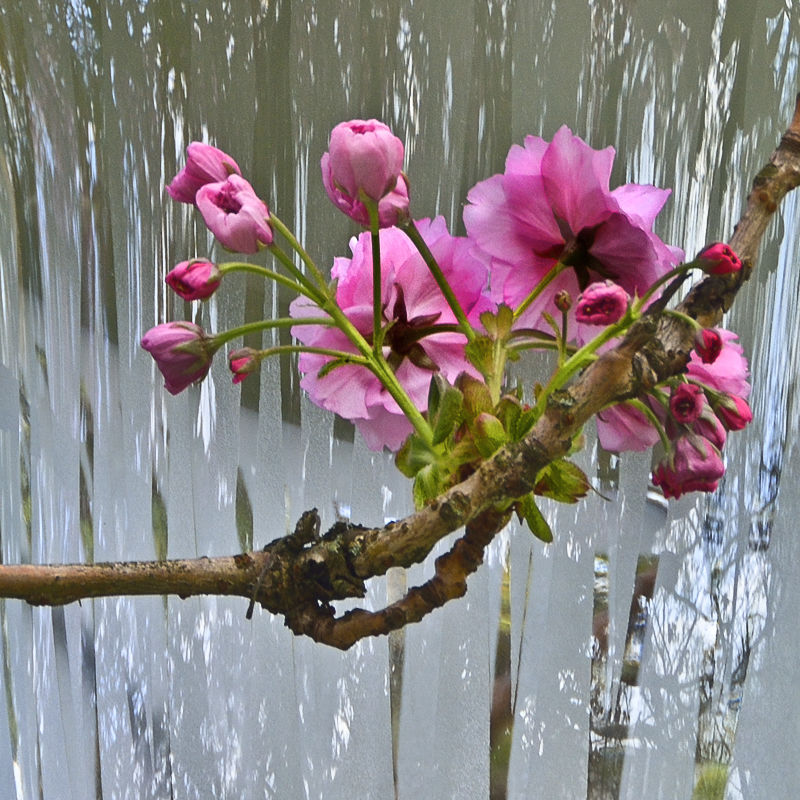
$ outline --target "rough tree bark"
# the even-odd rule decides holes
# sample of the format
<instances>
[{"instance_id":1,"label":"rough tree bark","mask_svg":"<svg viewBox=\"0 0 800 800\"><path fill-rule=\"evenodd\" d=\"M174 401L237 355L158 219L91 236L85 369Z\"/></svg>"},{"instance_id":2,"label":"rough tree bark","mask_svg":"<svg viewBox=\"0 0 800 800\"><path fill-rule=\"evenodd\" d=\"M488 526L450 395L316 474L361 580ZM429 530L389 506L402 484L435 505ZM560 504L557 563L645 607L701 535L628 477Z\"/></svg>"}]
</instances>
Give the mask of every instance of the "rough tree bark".
<instances>
[{"instance_id":1,"label":"rough tree bark","mask_svg":"<svg viewBox=\"0 0 800 800\"><path fill-rule=\"evenodd\" d=\"M124 595L174 594L183 598L203 594L235 595L250 599L267 610L284 616L290 630L343 650L366 636L385 634L419 620L435 608L466 593L466 578L482 564L484 549L509 520L510 512L497 509L532 490L537 473L551 461L566 455L573 438L589 418L610 403L634 396L684 369L693 346L694 332L688 324L663 313L659 303L630 329L624 341L595 362L553 399L543 416L523 441L500 450L470 477L415 514L379 529L338 523L321 537L316 512L305 512L293 534L274 541L261 550L230 557L88 565L0 565L0 597L21 599L36 605L58 605L89 598ZM800 94L793 120L767 165L757 174L744 212L729 243L745 264L741 273L722 277L708 276L692 289L678 309L707 328L718 324L752 271L766 226L785 195L800 184ZM449 552L436 560L435 577L386 608L373 613L359 608L336 617L331 601L365 596L365 580L383 574L391 567L408 567L425 559L438 541L464 525L466 531Z\"/></svg>"}]
</instances>

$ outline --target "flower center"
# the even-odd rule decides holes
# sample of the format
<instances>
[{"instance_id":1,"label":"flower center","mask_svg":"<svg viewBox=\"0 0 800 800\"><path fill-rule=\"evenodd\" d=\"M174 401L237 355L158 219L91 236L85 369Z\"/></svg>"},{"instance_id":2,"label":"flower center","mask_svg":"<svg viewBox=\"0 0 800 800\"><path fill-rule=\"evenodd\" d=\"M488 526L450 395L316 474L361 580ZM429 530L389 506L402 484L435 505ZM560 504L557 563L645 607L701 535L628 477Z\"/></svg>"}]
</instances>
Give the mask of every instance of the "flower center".
<instances>
[{"instance_id":1,"label":"flower center","mask_svg":"<svg viewBox=\"0 0 800 800\"><path fill-rule=\"evenodd\" d=\"M390 324L383 343L391 349L386 361L395 373L406 357L416 366L437 373L440 368L428 355L419 341L425 334L424 329L434 324L440 317L441 313L418 316L409 320L402 286L395 284L395 288L397 295Z\"/></svg>"},{"instance_id":2,"label":"flower center","mask_svg":"<svg viewBox=\"0 0 800 800\"><path fill-rule=\"evenodd\" d=\"M216 194L214 200L214 204L226 214L236 214L241 210L242 204L238 199L236 189L231 185L226 183Z\"/></svg>"}]
</instances>

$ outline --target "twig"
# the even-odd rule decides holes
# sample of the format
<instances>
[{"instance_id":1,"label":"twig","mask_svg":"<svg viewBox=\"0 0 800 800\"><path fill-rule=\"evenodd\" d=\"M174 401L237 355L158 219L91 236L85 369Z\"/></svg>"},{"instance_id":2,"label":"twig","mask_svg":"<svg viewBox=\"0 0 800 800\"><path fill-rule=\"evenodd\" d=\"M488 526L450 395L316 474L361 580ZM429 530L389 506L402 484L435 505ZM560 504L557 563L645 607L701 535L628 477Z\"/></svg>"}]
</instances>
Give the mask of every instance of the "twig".
<instances>
[{"instance_id":1,"label":"twig","mask_svg":"<svg viewBox=\"0 0 800 800\"><path fill-rule=\"evenodd\" d=\"M614 401L634 397L659 381L680 373L688 360L695 336L689 325L667 315L647 315L634 325L625 340L586 369L568 389L554 396L544 415L522 442L504 448L480 466L473 475L415 514L382 528L366 529L338 524L321 538L294 535L273 541L263 551L213 559L65 566L0 566L0 597L19 598L34 604L63 604L86 598L122 595L175 594L181 597L203 594L235 595L254 599L270 612L284 615L291 630L342 649L367 636L383 634L412 622L466 591L466 577L481 564L484 548L507 521L507 514L496 510L532 490L537 473L551 461L566 454L574 436L592 415ZM756 179L745 210L730 243L745 265L740 273L724 277L709 276L692 289L678 309L707 328L718 324L754 268L757 252L768 223L785 195L800 184L800 95L794 117L782 141ZM383 574L392 566L407 567L423 561L440 539L466 524L466 533L437 564L434 579L410 591L405 598L376 613L355 609L336 619L331 601L365 596L364 580Z\"/></svg>"}]
</instances>

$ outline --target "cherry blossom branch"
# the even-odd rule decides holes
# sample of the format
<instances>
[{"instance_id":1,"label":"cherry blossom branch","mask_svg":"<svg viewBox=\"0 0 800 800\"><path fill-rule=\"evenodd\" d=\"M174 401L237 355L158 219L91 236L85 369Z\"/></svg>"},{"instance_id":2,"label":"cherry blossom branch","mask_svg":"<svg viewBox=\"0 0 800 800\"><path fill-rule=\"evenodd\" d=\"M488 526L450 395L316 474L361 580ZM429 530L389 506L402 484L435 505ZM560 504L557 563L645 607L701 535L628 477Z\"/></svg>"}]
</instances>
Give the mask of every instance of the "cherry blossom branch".
<instances>
[{"instance_id":1,"label":"cherry blossom branch","mask_svg":"<svg viewBox=\"0 0 800 800\"><path fill-rule=\"evenodd\" d=\"M175 594L181 597L203 594L237 595L253 600L272 613L284 615L288 628L343 650L365 636L384 634L416 620L466 591L466 577L481 564L484 549L508 521L511 503L531 491L541 468L566 454L574 437L593 414L612 403L631 398L684 370L694 343L694 324L666 313L658 302L633 324L622 342L589 365L568 388L553 392L540 419L523 441L502 448L465 480L411 516L381 528L365 528L339 523L319 538L316 512L305 512L294 534L276 540L261 551L223 558L152 562L58 566L10 565L0 567L0 596L53 606L86 598L122 595ZM800 185L800 95L792 122L769 162L756 177L745 210L730 242L745 264L741 272L725 276L708 276L692 289L678 310L706 328L717 325L752 272L763 233L785 194ZM375 613L356 609L336 618L331 601L365 596L365 580L385 573L392 566L406 567L424 561L438 541L464 525L467 530L447 554L437 559L435 578L409 592L405 598Z\"/></svg>"}]
</instances>

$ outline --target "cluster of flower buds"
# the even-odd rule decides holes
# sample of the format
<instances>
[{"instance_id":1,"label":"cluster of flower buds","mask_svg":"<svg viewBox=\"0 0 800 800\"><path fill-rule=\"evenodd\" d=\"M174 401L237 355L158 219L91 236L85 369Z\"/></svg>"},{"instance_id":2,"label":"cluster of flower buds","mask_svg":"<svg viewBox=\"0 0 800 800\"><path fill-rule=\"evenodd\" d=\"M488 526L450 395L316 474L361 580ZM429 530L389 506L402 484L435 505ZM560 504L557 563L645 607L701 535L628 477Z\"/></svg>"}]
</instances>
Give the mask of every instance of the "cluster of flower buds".
<instances>
[{"instance_id":1,"label":"cluster of flower buds","mask_svg":"<svg viewBox=\"0 0 800 800\"><path fill-rule=\"evenodd\" d=\"M671 443L667 453L654 471L653 482L660 487L667 498L677 498L690 491L714 491L725 471L721 453L729 431L742 430L752 419L752 413L746 399L751 388L747 380L747 364L740 346L733 342L735 333L713 330L699 332L687 369L687 382L678 383L671 391L668 404L669 415L665 427Z\"/></svg>"},{"instance_id":2,"label":"cluster of flower buds","mask_svg":"<svg viewBox=\"0 0 800 800\"><path fill-rule=\"evenodd\" d=\"M185 301L208 300L231 270L253 271L296 291L289 318L265 321L211 335L189 322L169 322L147 332L142 341L164 375L167 390L174 395L208 374L214 353L233 338L268 328L290 327L296 344L261 350L245 347L230 352L228 362L235 384L245 380L267 355L296 351L302 386L316 404L354 422L371 448L396 451L398 467L416 481L415 496L422 503L465 475L504 444L520 440L544 412L548 396L619 339L669 280L692 267L720 277L741 271L742 262L729 246L719 242L705 247L691 263L683 264L684 252L661 241L652 227L670 191L634 183L610 189L614 149L595 150L563 126L550 142L531 135L509 151L505 170L470 189L464 215L467 237L451 236L444 218L413 220L408 179L403 171L404 143L378 120L354 120L336 125L321 160L322 184L334 206L369 231L351 241L352 257L335 259L329 280L246 180L234 159L214 146L190 143L185 166L166 188L173 200L195 206L223 249L249 255L268 249L284 268L283 274L253 264L196 258L181 262L166 277L167 284ZM721 453L728 431L740 430L753 418L748 405L747 362L728 331L700 330L684 378L656 387L647 407L641 401L615 406L597 416L600 443L610 450L645 449L660 438L669 446L652 479L668 497L715 489L724 471ZM504 386L505 364L536 346L558 351L557 371L530 407ZM589 486L576 466L558 461L537 483L536 492L573 503ZM533 530L543 525L531 496L516 503ZM274 240L276 229L305 264L302 271Z\"/></svg>"}]
</instances>

